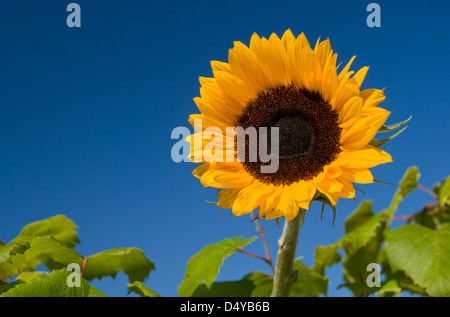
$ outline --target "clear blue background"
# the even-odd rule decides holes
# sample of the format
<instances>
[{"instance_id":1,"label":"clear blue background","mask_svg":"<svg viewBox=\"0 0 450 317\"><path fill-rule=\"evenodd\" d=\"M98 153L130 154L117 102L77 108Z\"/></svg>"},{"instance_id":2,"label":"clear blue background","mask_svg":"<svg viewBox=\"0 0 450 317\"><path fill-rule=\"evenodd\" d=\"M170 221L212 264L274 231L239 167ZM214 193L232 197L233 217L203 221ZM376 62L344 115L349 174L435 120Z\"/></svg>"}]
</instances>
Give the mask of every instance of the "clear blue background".
<instances>
[{"instance_id":1,"label":"clear blue background","mask_svg":"<svg viewBox=\"0 0 450 317\"><path fill-rule=\"evenodd\" d=\"M171 140L171 130L178 126L188 126L188 114L199 113L192 99L199 95L198 76L212 77L209 60L227 61L228 50L237 40L247 44L254 32L267 38L273 31L281 36L288 27L297 35L303 31L313 45L318 37L329 38L340 62L346 62L356 54L353 71L367 65L371 67L362 88L385 88L387 99L381 106L392 111L388 124L401 121L413 115L407 131L383 148L393 156L394 162L373 169L375 178L396 184L408 166L417 165L423 174L419 183L429 187L449 174L448 107L449 76L448 43L450 3L446 1L378 1L381 7L381 28L368 28L366 22L368 1L158 1L80 1L82 28L68 28L66 6L72 1L2 1L0 14L0 238L6 242L14 238L25 224L58 214L66 215L78 224L81 243L76 250L85 256L107 249L133 246L141 248L157 267L144 284L164 296L176 296L188 259L206 245L234 236L252 237L257 234L249 217L230 216L230 212L204 202L216 200L216 189L204 188L191 174L195 164L172 162L170 152L175 140ZM334 243L343 234L343 221L358 204L352 200L340 200L335 228L332 227L332 213L329 208L320 222L320 205L313 205L302 230L297 255L312 266L315 246ZM270 273L269 267L260 260L241 254L234 254L225 261L217 280L236 280L255 270ZM358 200L372 199L377 212L388 205L396 186L373 184L359 186L366 193L357 195ZM127 277L121 272L115 280L107 277L93 284L111 296L127 296ZM401 205L398 215L414 213L433 198L417 191ZM339 265L326 270L330 279L329 296L349 296L350 292L336 287L342 282ZM272 257L276 255L278 239L282 231L273 221L263 221ZM245 250L264 255L260 238Z\"/></svg>"}]
</instances>

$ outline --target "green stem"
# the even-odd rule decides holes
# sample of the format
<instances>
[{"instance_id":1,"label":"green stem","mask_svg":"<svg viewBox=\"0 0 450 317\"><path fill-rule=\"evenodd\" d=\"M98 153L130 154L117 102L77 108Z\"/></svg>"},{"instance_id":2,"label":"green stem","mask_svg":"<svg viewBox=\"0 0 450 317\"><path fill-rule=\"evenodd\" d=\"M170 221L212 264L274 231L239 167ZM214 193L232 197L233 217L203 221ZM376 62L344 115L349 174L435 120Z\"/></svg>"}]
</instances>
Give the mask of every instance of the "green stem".
<instances>
[{"instance_id":1,"label":"green stem","mask_svg":"<svg viewBox=\"0 0 450 317\"><path fill-rule=\"evenodd\" d=\"M291 286L297 279L297 271L294 271L294 261L300 229L304 222L305 214L305 210L300 208L298 215L292 221L286 221L283 231L283 233L278 243L279 245L275 270L273 286L272 297L288 297Z\"/></svg>"}]
</instances>

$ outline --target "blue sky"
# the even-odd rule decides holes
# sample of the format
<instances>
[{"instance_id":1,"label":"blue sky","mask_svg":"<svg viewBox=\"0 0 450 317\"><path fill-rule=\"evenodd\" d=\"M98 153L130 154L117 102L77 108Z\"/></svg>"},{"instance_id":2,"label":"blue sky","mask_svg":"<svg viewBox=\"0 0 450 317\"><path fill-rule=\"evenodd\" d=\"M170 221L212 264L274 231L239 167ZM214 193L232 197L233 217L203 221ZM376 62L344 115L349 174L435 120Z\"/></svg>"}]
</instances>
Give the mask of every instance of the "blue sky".
<instances>
[{"instance_id":1,"label":"blue sky","mask_svg":"<svg viewBox=\"0 0 450 317\"><path fill-rule=\"evenodd\" d=\"M381 106L393 112L386 123L394 123L413 116L406 133L382 147L393 156L394 162L372 169L377 179L396 184L408 166L417 165L422 173L420 184L429 187L449 174L448 118L450 113L448 98L449 81L448 42L450 4L446 1L377 1L381 8L381 28L368 28L366 7L371 1L164 1L76 1L81 7L81 28L68 28L66 22L68 1L37 1L7 1L0 8L0 224L0 239L10 241L25 224L58 214L65 214L80 226L79 235L82 243L76 249L85 256L107 249L133 246L141 248L157 267L144 284L164 296L176 296L188 259L206 245L229 237L258 235L248 217L230 216L230 211L206 204L205 200L214 201L216 190L203 187L191 174L195 164L172 162L170 152L175 140L171 140L171 130L178 126L186 126L189 114L198 112L192 98L199 96L198 76L211 77L210 60L227 61L228 50L236 40L248 44L253 32L266 37L275 32L280 35L289 27L296 36L303 31L312 44L320 37L329 39L340 63L358 55L351 69L371 66L362 88L385 88L386 99ZM308 266L313 263L314 246L334 243L342 234L344 220L359 204L352 200L340 200L336 226L332 228L332 213L329 209L320 222L320 205L313 205L301 233L298 254ZM236 253L226 261L217 280L236 280L255 270L269 273L269 267L260 260ZM375 200L374 207L377 212L389 204L395 186L373 184L360 186L365 192L356 198ZM111 296L126 296L127 277L120 273L115 280L107 278L93 284ZM408 214L416 211L431 198L418 191L401 205L398 214ZM272 257L276 255L278 238L282 232L273 221L263 221ZM341 282L341 271L336 265L327 271L330 278L329 296L349 296L349 291L335 289ZM263 255L261 238L246 249Z\"/></svg>"}]
</instances>

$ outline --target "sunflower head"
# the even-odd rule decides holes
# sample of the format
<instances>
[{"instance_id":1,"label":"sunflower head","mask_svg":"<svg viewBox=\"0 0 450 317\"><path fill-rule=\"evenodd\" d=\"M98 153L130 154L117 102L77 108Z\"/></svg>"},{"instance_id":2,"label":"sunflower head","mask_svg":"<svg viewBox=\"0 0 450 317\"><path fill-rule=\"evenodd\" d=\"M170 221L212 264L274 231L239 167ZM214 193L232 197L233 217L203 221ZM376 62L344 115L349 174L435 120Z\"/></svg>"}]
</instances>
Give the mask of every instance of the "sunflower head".
<instances>
[{"instance_id":1,"label":"sunflower head","mask_svg":"<svg viewBox=\"0 0 450 317\"><path fill-rule=\"evenodd\" d=\"M350 69L354 56L338 74L336 63L337 55L332 50L329 39L322 41L318 40L313 49L303 33L296 38L289 29L280 39L275 33L269 39L253 34L249 47L237 41L229 52L228 63L211 61L214 78L200 78L200 97L193 99L201 113L191 115L189 121L197 131L187 139L191 142L191 156L201 163L192 173L201 180L202 185L218 188L218 207L231 208L235 215L248 214L257 208L259 218L271 219L281 217L291 220L297 215L299 208L308 209L312 201L321 194L334 207L340 198L352 198L356 195L353 183L371 183L375 181L368 168L391 161L390 155L378 148L369 144L389 116L389 111L378 106L385 98L383 91L376 89L360 89L368 69L364 67L355 73ZM243 154L244 160L229 160L224 157L237 158L239 153L235 134L230 136L229 131L238 128L246 130L254 128L258 136L262 136L261 131L266 131L267 146L271 149L271 131L276 128L277 169L269 173L261 171L269 163L260 157L251 161L248 150ZM215 131L223 137L213 139L211 131ZM249 137L247 139L245 149L249 149ZM217 150L204 152L212 146ZM218 153L217 148L225 149L223 153Z\"/></svg>"}]
</instances>

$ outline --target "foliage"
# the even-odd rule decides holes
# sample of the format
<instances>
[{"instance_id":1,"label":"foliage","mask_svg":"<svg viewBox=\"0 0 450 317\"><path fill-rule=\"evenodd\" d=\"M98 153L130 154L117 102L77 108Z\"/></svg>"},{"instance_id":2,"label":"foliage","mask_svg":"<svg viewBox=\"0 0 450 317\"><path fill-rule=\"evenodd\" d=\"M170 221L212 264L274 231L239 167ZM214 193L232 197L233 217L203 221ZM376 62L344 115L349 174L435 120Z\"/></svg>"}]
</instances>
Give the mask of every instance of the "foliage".
<instances>
[{"instance_id":1,"label":"foliage","mask_svg":"<svg viewBox=\"0 0 450 317\"><path fill-rule=\"evenodd\" d=\"M344 283L338 287L346 287L356 296L397 296L407 293L425 296L450 296L450 197L450 177L435 185L431 192L418 184L420 174L417 167L410 167L401 180L389 206L380 212L375 214L372 201L362 201L355 211L348 216L344 224L345 235L332 245L315 247L315 264L311 268L298 260L293 264L298 279L293 283L289 297L314 297L327 295L329 280L326 273L328 267L338 264L342 265ZM64 216L58 215L25 226L16 238L6 244L0 242L0 294L4 297L102 297L107 295L90 285L90 281L107 276L115 277L118 272L123 272L129 277L128 292L144 297L160 297L157 293L142 283L156 267L139 248L124 248L108 250L84 257L74 249L79 242L76 224ZM272 293L273 275L260 272L250 272L237 281L215 282L225 259L237 252L246 253L271 263L270 257L257 256L242 250L256 238L233 237L208 245L189 259L183 279L178 288L179 297L267 297ZM433 196L433 201L427 204L419 211L407 216L394 216L402 200L417 188L421 188ZM369 265L375 262L381 268L378 286L368 282L374 275ZM36 271L38 265L46 266L48 272ZM81 268L79 273L68 268L74 264ZM79 283L75 288L69 283L79 278ZM386 131L391 131L392 127L385 127Z\"/></svg>"},{"instance_id":2,"label":"foliage","mask_svg":"<svg viewBox=\"0 0 450 317\"><path fill-rule=\"evenodd\" d=\"M327 295L329 281L325 274L327 268L338 263L342 264L344 284L338 286L347 288L356 296L378 296L383 297L400 295L405 292L425 296L450 296L450 276L448 270L450 266L450 206L449 191L450 177L435 186L433 196L435 200L427 205L420 211L408 216L395 217L394 215L403 199L420 186L418 182L420 175L418 167L410 167L401 180L389 206L378 213L374 213L372 201L362 201L355 211L344 222L345 235L332 245L315 247L315 264L310 268L297 260L294 265L294 270L298 272L298 278L291 288L290 296L299 297L312 297ZM196 271L195 280L198 287L192 292L180 292L180 296L216 296L263 297L270 296L272 290L273 276L260 272L249 273L240 280L224 282L212 282L218 271L218 264L222 262L223 254L229 255L230 248L226 249L222 246L223 242L210 246L216 252L206 252L213 258L207 258L204 249L190 260L185 278L179 289L190 279L189 271ZM381 267L379 285L371 285L368 281L371 277L372 270L368 270L368 265L372 263L377 264ZM193 266L197 256L214 264L214 274L204 271L205 262L199 261ZM393 221L406 220L406 224L394 227ZM238 242L239 238L224 240ZM392 127L386 127L389 132ZM202 281L208 283L198 284Z\"/></svg>"},{"instance_id":3,"label":"foliage","mask_svg":"<svg viewBox=\"0 0 450 317\"><path fill-rule=\"evenodd\" d=\"M243 240L241 240L241 237L237 237L224 240L215 244L207 246L189 260L183 282L181 284L178 289L179 296L184 297L191 296L200 283L204 282L207 288L210 288L215 279L224 260L227 257L233 253L239 248L243 247L254 240L254 238Z\"/></svg>"},{"instance_id":4,"label":"foliage","mask_svg":"<svg viewBox=\"0 0 450 317\"><path fill-rule=\"evenodd\" d=\"M333 245L325 247L318 247L316 251L316 266L322 273L326 267L338 262L342 264L345 283L339 287L346 287L356 296L364 296L375 295L384 297L399 295L405 292L425 296L450 296L450 277L448 269L450 265L450 225L449 221L450 207L447 199L448 191L445 186L449 181L450 177L443 181L443 185L437 184L434 189L434 193L427 190L435 199L421 210L408 216L394 216L402 200L415 189L421 187L418 183L420 176L418 167L412 167L407 170L396 191L390 205L384 210L377 214L372 211L372 201L363 201L359 206L345 221L345 235ZM381 267L380 286L369 287L367 282L372 272L367 266L371 263L378 263ZM407 221L404 225L393 227L392 222L397 221ZM342 249L345 257L339 261L337 250Z\"/></svg>"},{"instance_id":5,"label":"foliage","mask_svg":"<svg viewBox=\"0 0 450 317\"><path fill-rule=\"evenodd\" d=\"M146 258L142 251L136 248L123 248L104 251L91 256L83 257L74 248L80 242L78 238L77 227L73 221L62 215L58 215L53 217L32 223L24 227L17 237L7 244L0 246L0 293L2 297L102 297L106 295L88 283L94 279L100 279L105 276L115 277L118 272L122 271L127 274L131 283L139 283L145 280L154 268L154 264ZM51 272L39 272L35 271L38 265L43 265ZM79 280L79 284L72 284L71 281Z\"/></svg>"}]
</instances>

